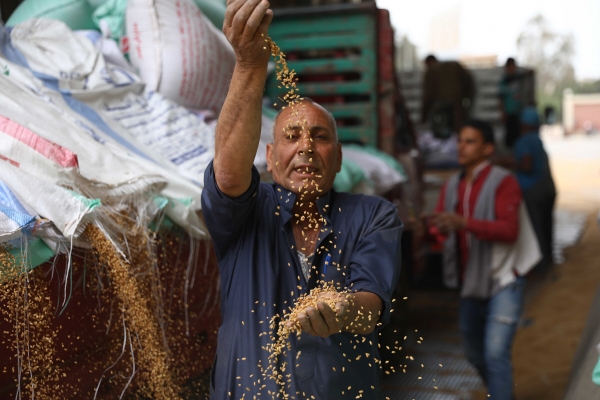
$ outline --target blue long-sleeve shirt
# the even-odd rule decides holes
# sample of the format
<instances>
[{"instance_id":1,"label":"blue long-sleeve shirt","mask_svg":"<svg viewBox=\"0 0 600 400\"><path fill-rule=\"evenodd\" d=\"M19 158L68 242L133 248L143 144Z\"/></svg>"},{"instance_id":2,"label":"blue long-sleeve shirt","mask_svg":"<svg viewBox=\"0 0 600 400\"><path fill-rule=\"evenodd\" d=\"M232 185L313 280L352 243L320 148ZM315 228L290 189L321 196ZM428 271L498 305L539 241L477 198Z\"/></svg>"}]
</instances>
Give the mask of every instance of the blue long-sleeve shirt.
<instances>
[{"instance_id":1,"label":"blue long-sleeve shirt","mask_svg":"<svg viewBox=\"0 0 600 400\"><path fill-rule=\"evenodd\" d=\"M550 171L548 157L538 132L533 131L519 137L516 141L513 148L514 154L517 164L521 162L524 156L530 155L532 164L532 171L526 172L517 169L516 173L519 184L523 192L528 190L543 179L549 175Z\"/></svg>"},{"instance_id":2,"label":"blue long-sleeve shirt","mask_svg":"<svg viewBox=\"0 0 600 400\"><path fill-rule=\"evenodd\" d=\"M317 285L316 273L307 282L302 273L291 225L295 194L276 184L259 183L258 171L253 167L251 187L241 196L233 199L220 192L216 184L212 162L205 171L205 186L202 196L202 207L207 226L213 240L221 274L221 302L222 324L219 330L216 357L212 375L211 399L270 399L280 390L275 382L262 376L261 371L267 367L269 354L265 349L271 342L270 318L291 306L298 297ZM354 291L367 291L377 294L385 305L380 319L384 324L389 318L392 292L399 276L401 224L394 205L385 200L373 197L336 192L332 190L317 201L319 211L326 222L321 230L312 263L321 276L326 258L331 259L323 279ZM382 399L377 346L377 330L367 336L344 332L324 338L303 334L290 336L290 348L278 361L287 361L286 374L290 374L286 390L291 399L315 398L320 399L355 399L361 389L365 399Z\"/></svg>"}]
</instances>

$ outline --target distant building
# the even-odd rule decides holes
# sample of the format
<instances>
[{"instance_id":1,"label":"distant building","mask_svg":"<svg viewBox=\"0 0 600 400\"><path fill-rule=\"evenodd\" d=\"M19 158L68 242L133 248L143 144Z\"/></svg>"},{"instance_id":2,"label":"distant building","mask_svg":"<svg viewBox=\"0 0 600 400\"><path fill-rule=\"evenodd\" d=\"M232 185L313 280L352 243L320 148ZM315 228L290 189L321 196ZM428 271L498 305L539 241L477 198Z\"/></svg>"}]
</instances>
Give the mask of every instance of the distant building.
<instances>
[{"instance_id":1,"label":"distant building","mask_svg":"<svg viewBox=\"0 0 600 400\"><path fill-rule=\"evenodd\" d=\"M459 60L460 63L467 68L471 69L475 69L494 68L498 66L497 59L498 59L497 55L480 55L476 56L461 56Z\"/></svg>"},{"instance_id":2,"label":"distant building","mask_svg":"<svg viewBox=\"0 0 600 400\"><path fill-rule=\"evenodd\" d=\"M591 133L600 131L600 93L588 94L574 94L571 89L566 89L563 93L563 123L566 134L577 133Z\"/></svg>"},{"instance_id":3,"label":"distant building","mask_svg":"<svg viewBox=\"0 0 600 400\"><path fill-rule=\"evenodd\" d=\"M404 72L416 70L421 70L423 63L419 58L417 52L417 47L410 41L406 35L404 35L401 40L396 43L396 50L395 54L396 58L395 63L397 72Z\"/></svg>"}]
</instances>

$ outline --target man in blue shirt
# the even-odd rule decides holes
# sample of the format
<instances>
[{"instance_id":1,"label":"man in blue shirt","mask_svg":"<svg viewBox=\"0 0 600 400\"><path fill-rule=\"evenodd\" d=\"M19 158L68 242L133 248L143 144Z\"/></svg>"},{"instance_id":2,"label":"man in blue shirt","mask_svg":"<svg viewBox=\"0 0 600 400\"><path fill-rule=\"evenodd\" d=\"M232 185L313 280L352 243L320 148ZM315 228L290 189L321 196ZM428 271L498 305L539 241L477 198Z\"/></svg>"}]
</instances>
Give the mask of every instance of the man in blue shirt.
<instances>
[{"instance_id":1,"label":"man in blue shirt","mask_svg":"<svg viewBox=\"0 0 600 400\"><path fill-rule=\"evenodd\" d=\"M520 133L519 122L520 114L525 100L523 92L524 90L524 81L525 75L518 72L516 62L514 58L508 58L505 65L505 73L499 83L499 94L501 114L505 125L505 136L504 138L505 146L511 150Z\"/></svg>"},{"instance_id":2,"label":"man in blue shirt","mask_svg":"<svg viewBox=\"0 0 600 400\"><path fill-rule=\"evenodd\" d=\"M550 266L552 262L553 224L553 212L556 195L556 191L549 164L549 159L539 135L539 116L535 107L526 107L520 115L521 135L514 144L514 154L517 179L540 246L543 258L537 266L538 271L542 271Z\"/></svg>"},{"instance_id":3,"label":"man in blue shirt","mask_svg":"<svg viewBox=\"0 0 600 400\"><path fill-rule=\"evenodd\" d=\"M380 384L381 365L377 349L377 327L389 319L392 292L399 276L400 240L402 225L392 204L379 198L338 193L331 189L336 174L340 169L342 155L333 117L322 107L308 100L286 108L275 118L273 142L267 148L268 169L273 174L274 184L262 184L253 163L260 137L262 96L266 77L269 52L265 40L272 13L266 0L233 0L228 3L223 29L236 54L237 61L226 100L220 115L215 136L215 158L206 170L202 204L204 216L215 246L221 275L221 305L222 321L211 382L211 399L256 399L276 398L281 389L292 399L354 399L358 396L369 399L383 399ZM302 328L301 335L291 334L288 347L274 360L284 387L268 377L269 355L267 349L275 333L269 326L270 318L291 308L299 296L320 285L320 281L333 283L336 288L350 290L350 295L324 295L338 300L332 310L319 296L317 307L309 307L299 313L298 320Z\"/></svg>"}]
</instances>

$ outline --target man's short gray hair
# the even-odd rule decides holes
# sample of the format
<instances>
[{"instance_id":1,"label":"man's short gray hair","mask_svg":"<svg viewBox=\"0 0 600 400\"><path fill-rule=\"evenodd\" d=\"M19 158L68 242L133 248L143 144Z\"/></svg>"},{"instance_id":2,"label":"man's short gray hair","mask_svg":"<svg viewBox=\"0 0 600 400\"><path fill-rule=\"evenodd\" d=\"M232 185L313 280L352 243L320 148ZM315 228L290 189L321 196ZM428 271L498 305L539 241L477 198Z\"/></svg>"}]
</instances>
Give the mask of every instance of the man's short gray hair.
<instances>
[{"instance_id":1,"label":"man's short gray hair","mask_svg":"<svg viewBox=\"0 0 600 400\"><path fill-rule=\"evenodd\" d=\"M337 141L338 141L337 126L335 119L331 113L326 109L315 101L308 97L302 97L297 103L301 103L305 102L316 106L323 110L332 127L333 127L333 132ZM275 129L277 120L280 115L287 107L281 109L276 115L273 120L272 131L272 140L274 140L275 134Z\"/></svg>"}]
</instances>

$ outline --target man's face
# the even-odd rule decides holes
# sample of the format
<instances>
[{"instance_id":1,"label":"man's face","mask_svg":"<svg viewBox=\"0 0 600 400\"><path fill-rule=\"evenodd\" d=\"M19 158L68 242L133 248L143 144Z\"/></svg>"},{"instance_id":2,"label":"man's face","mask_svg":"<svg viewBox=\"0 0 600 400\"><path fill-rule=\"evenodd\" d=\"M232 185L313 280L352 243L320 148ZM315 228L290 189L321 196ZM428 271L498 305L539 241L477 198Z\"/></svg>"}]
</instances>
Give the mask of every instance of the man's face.
<instances>
[{"instance_id":1,"label":"man's face","mask_svg":"<svg viewBox=\"0 0 600 400\"><path fill-rule=\"evenodd\" d=\"M267 145L267 170L272 173L274 181L292 192L304 194L304 199L309 200L323 195L332 188L336 173L340 171L342 155L341 147L329 118L320 106L307 102L301 102L294 106L294 111L289 107L282 111L275 122L273 143Z\"/></svg>"},{"instance_id":2,"label":"man's face","mask_svg":"<svg viewBox=\"0 0 600 400\"><path fill-rule=\"evenodd\" d=\"M488 159L493 154L494 148L493 144L484 142L483 136L479 130L475 128L466 126L460 130L458 138L458 163L464 167L472 167Z\"/></svg>"}]
</instances>

